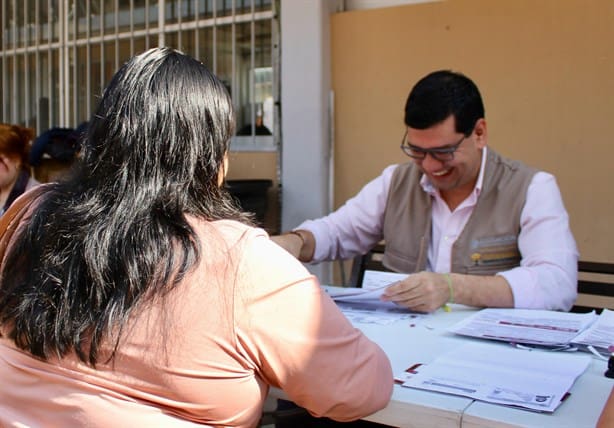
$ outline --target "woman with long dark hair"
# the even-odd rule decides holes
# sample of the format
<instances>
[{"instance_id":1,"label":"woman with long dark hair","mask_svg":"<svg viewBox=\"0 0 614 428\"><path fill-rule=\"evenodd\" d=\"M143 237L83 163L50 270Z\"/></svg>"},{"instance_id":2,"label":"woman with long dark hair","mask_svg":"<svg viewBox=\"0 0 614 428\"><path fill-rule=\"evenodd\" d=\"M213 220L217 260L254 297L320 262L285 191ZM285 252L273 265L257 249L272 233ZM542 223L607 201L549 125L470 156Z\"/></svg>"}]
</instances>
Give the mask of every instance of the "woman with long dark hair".
<instances>
[{"instance_id":1,"label":"woman with long dark hair","mask_svg":"<svg viewBox=\"0 0 614 428\"><path fill-rule=\"evenodd\" d=\"M59 182L39 186L19 198L0 221L0 426L191 426L196 423L214 426L256 426L270 385L284 389L289 398L316 415L343 421L361 418L385 406L391 394L392 376L389 362L382 350L352 327L303 266L269 239L263 230L252 227L222 186L227 166L228 143L234 131L233 105L222 83L202 63L169 48L155 48L133 58L115 74L90 122L80 156L71 174Z\"/></svg>"}]
</instances>

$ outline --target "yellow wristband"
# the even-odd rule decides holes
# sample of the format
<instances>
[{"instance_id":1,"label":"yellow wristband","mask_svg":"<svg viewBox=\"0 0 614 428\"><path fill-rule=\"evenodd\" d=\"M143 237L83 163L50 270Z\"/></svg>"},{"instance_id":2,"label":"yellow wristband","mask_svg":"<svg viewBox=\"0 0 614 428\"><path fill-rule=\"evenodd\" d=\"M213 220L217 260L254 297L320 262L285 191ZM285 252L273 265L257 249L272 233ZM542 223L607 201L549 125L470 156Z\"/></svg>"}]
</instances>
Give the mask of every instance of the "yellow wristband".
<instances>
[{"instance_id":1,"label":"yellow wristband","mask_svg":"<svg viewBox=\"0 0 614 428\"><path fill-rule=\"evenodd\" d=\"M448 303L454 303L454 293L452 285L452 281L449 273L444 273L446 274L443 274L445 279L446 279L448 287L450 297L449 298ZM447 304L445 305L444 306L444 310L448 312L452 310L451 309Z\"/></svg>"}]
</instances>

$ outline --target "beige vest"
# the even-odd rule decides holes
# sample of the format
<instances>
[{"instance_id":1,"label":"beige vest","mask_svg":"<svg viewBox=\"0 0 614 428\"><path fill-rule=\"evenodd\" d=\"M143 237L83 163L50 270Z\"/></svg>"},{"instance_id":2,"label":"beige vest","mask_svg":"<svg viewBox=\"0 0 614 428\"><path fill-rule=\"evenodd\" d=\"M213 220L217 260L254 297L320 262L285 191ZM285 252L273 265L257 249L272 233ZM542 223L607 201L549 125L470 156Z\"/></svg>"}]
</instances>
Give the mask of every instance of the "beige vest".
<instances>
[{"instance_id":1,"label":"beige vest","mask_svg":"<svg viewBox=\"0 0 614 428\"><path fill-rule=\"evenodd\" d=\"M487 153L483 184L477 203L467 223L452 248L451 272L469 274L488 275L519 266L521 257L517 240L520 230L520 214L525 203L527 189L534 175L538 171L518 161L506 160L490 149ZM427 263L427 252L430 243L432 222L431 213L431 196L425 192L420 184L422 174L413 161L399 166L394 172L391 181L384 220L385 255L382 263L391 270L409 273L425 270Z\"/></svg>"}]
</instances>

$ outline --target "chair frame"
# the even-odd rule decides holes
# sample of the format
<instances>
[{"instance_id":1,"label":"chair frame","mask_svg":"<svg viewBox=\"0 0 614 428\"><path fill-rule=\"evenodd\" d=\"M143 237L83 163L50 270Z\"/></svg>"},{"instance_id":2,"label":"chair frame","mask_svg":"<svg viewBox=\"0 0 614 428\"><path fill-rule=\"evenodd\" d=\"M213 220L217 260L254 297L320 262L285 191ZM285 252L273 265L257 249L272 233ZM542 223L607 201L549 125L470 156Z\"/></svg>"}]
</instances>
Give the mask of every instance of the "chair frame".
<instances>
[{"instance_id":1,"label":"chair frame","mask_svg":"<svg viewBox=\"0 0 614 428\"><path fill-rule=\"evenodd\" d=\"M382 259L386 245L380 242L365 254L360 256L355 257L352 264L349 287L362 287L362 284L365 270L388 271L392 271L383 266Z\"/></svg>"},{"instance_id":2,"label":"chair frame","mask_svg":"<svg viewBox=\"0 0 614 428\"><path fill-rule=\"evenodd\" d=\"M578 282L578 298L570 312L589 312L594 310L600 313L604 307L610 309L614 309L614 263L597 262L589 261L578 261L578 271L579 275ZM582 277L587 275L591 276L591 279L586 279ZM592 278L598 277L598 280Z\"/></svg>"}]
</instances>

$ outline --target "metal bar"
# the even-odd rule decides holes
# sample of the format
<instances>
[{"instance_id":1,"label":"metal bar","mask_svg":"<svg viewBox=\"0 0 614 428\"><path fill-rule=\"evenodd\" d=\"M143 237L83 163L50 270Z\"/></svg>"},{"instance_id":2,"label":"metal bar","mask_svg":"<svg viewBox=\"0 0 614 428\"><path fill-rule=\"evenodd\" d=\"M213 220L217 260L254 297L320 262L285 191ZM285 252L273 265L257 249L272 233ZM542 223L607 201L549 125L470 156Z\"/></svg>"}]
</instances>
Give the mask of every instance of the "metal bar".
<instances>
[{"instance_id":1,"label":"metal bar","mask_svg":"<svg viewBox=\"0 0 614 428\"><path fill-rule=\"evenodd\" d=\"M178 9L178 23L177 40L177 44L176 48L181 50L182 51L184 50L182 46L182 0L176 0L176 6Z\"/></svg>"},{"instance_id":2,"label":"metal bar","mask_svg":"<svg viewBox=\"0 0 614 428\"><path fill-rule=\"evenodd\" d=\"M71 126L71 124L76 127L76 125L78 114L78 106L79 108L78 97L79 78L78 71L78 54L76 42L78 35L78 6L75 0L73 4L73 30L72 51L73 52L72 59L72 74L73 78L68 80L68 84L72 83L72 91L69 91L69 97L72 93L72 102L73 110L66 123L66 126Z\"/></svg>"},{"instance_id":3,"label":"metal bar","mask_svg":"<svg viewBox=\"0 0 614 428\"><path fill-rule=\"evenodd\" d=\"M25 100L24 105L24 122L26 126L31 126L29 125L30 113L30 92L31 94L30 82L29 57L28 53L24 53L24 83L25 81L24 90L24 96ZM29 38L29 30L28 32L29 25L28 21L29 13L29 8L25 6L24 11L24 19L23 26L24 32L23 43L24 47L28 46Z\"/></svg>"},{"instance_id":4,"label":"metal bar","mask_svg":"<svg viewBox=\"0 0 614 428\"><path fill-rule=\"evenodd\" d=\"M41 111L40 107L41 93L41 75L40 68L41 70L40 49L39 51L40 43L40 22L39 18L40 14L40 0L35 0L35 18L34 22L35 28L35 68L35 97L36 103L35 107L36 111L36 117L35 132L37 136L42 132L41 125Z\"/></svg>"},{"instance_id":5,"label":"metal bar","mask_svg":"<svg viewBox=\"0 0 614 428\"><path fill-rule=\"evenodd\" d=\"M4 89L8 87L8 74L6 64L7 56L3 55L2 60L1 70L2 76L2 84L0 88L2 95L2 122L8 122L7 113L9 111L8 104L8 98L7 91ZM0 29L3 35L7 35L6 30L5 21L4 17L6 17L6 2L3 1L1 4L2 10L2 18L0 24ZM2 37L2 45L1 47L3 54L6 50L6 37Z\"/></svg>"},{"instance_id":6,"label":"metal bar","mask_svg":"<svg viewBox=\"0 0 614 428\"><path fill-rule=\"evenodd\" d=\"M198 4L198 0L193 0L194 4L194 23L196 24L194 28L194 49L196 58L200 59L200 44L199 39L200 21Z\"/></svg>"},{"instance_id":7,"label":"metal bar","mask_svg":"<svg viewBox=\"0 0 614 428\"><path fill-rule=\"evenodd\" d=\"M86 1L86 37L87 41L86 48L86 97L85 101L86 105L86 118L89 118L91 115L91 84L91 76L92 72L91 65L92 60L91 55L91 14L90 1ZM78 126L77 122L74 126Z\"/></svg>"},{"instance_id":8,"label":"metal bar","mask_svg":"<svg viewBox=\"0 0 614 428\"><path fill-rule=\"evenodd\" d=\"M59 66L60 78L59 95L60 111L59 126L66 126L68 115L69 117L69 104L67 99L69 96L68 92L69 84L69 78L68 73L69 67L68 50L69 48L67 44L68 36L68 25L67 21L68 3L69 0L64 0L63 2L59 2L60 6L59 13L60 32L59 30L60 39L60 43L62 47L59 51Z\"/></svg>"},{"instance_id":9,"label":"metal bar","mask_svg":"<svg viewBox=\"0 0 614 428\"><path fill-rule=\"evenodd\" d=\"M238 79L236 71L236 33L235 12L235 0L231 0L231 14L233 19L231 26L231 86L232 93L231 95L232 101L236 112L238 109L239 104L239 99L240 95L237 90L238 84Z\"/></svg>"},{"instance_id":10,"label":"metal bar","mask_svg":"<svg viewBox=\"0 0 614 428\"><path fill-rule=\"evenodd\" d=\"M255 142L256 113L255 111L256 107L255 98L255 21L252 19L250 23L250 69L251 71L249 75L250 93L250 116L251 130L252 142L256 143ZM250 0L252 18L255 12L254 0Z\"/></svg>"},{"instance_id":11,"label":"metal bar","mask_svg":"<svg viewBox=\"0 0 614 428\"><path fill-rule=\"evenodd\" d=\"M115 8L114 13L115 13L114 20L114 45L115 49L114 56L114 70L117 70L119 67L119 41L118 37L119 29L119 6L118 1L120 0L115 0L114 5Z\"/></svg>"},{"instance_id":12,"label":"metal bar","mask_svg":"<svg viewBox=\"0 0 614 428\"><path fill-rule=\"evenodd\" d=\"M12 12L13 14L11 33L13 34L13 53L12 76L12 82L13 90L12 94L11 119L11 123L18 123L17 112L17 78L17 32L16 19L17 21L16 12L16 0L12 0L12 4L13 8Z\"/></svg>"},{"instance_id":13,"label":"metal bar","mask_svg":"<svg viewBox=\"0 0 614 428\"><path fill-rule=\"evenodd\" d=\"M130 0L129 10L130 10L129 14L130 18L130 57L131 57L135 54L134 49L134 0Z\"/></svg>"},{"instance_id":14,"label":"metal bar","mask_svg":"<svg viewBox=\"0 0 614 428\"><path fill-rule=\"evenodd\" d=\"M158 46L165 46L165 0L159 0L158 9Z\"/></svg>"},{"instance_id":15,"label":"metal bar","mask_svg":"<svg viewBox=\"0 0 614 428\"><path fill-rule=\"evenodd\" d=\"M47 104L48 120L48 126L51 127L54 123L55 116L53 106L54 99L53 92L53 72L52 37L53 35L51 25L52 21L51 6L51 0L47 0L48 13L47 14L47 31L48 33L47 38L48 44L47 48L48 60L48 90L49 92ZM58 66L59 69L59 63Z\"/></svg>"},{"instance_id":16,"label":"metal bar","mask_svg":"<svg viewBox=\"0 0 614 428\"><path fill-rule=\"evenodd\" d=\"M149 0L146 0L145 5L145 19L145 47L147 51L149 49L150 29L149 8Z\"/></svg>"},{"instance_id":17,"label":"metal bar","mask_svg":"<svg viewBox=\"0 0 614 428\"><path fill-rule=\"evenodd\" d=\"M217 0L213 0L212 5L213 3L213 23L212 28L213 26L212 37L212 48L213 56L212 60L213 66L213 73L217 75L217 30L218 26L217 15Z\"/></svg>"}]
</instances>

